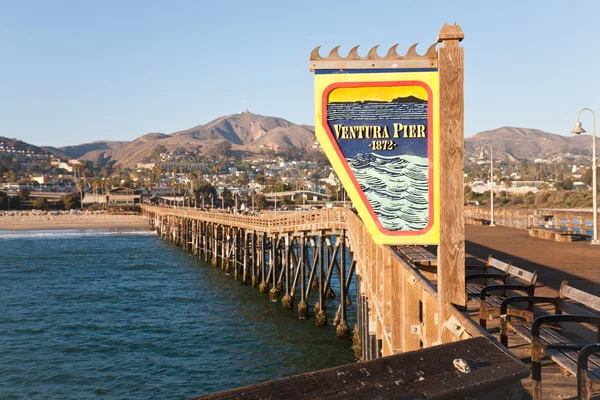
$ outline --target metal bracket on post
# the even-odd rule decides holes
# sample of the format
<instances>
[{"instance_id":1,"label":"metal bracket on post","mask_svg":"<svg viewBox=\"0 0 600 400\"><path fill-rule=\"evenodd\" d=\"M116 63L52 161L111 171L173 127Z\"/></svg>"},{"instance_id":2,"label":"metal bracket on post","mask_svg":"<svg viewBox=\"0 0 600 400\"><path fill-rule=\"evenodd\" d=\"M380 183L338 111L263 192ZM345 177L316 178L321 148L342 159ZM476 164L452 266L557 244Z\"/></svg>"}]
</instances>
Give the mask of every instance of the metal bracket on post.
<instances>
[{"instance_id":1,"label":"metal bracket on post","mask_svg":"<svg viewBox=\"0 0 600 400\"><path fill-rule=\"evenodd\" d=\"M460 338L460 337L465 330L465 329L454 316L452 316L444 323L444 327L454 334L455 336Z\"/></svg>"}]
</instances>

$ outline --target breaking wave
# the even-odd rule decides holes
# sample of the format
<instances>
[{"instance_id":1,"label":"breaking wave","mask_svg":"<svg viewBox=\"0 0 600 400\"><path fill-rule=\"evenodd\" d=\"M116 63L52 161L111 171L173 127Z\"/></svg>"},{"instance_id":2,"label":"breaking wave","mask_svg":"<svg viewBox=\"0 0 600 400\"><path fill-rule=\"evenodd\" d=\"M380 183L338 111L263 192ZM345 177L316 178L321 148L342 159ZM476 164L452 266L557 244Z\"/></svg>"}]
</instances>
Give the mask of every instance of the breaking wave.
<instances>
[{"instance_id":1,"label":"breaking wave","mask_svg":"<svg viewBox=\"0 0 600 400\"><path fill-rule=\"evenodd\" d=\"M416 231L424 229L429 224L429 167L427 158L412 155L390 156L384 156L376 154L365 154L359 153L353 158L348 158L347 161L360 186L384 229L392 231Z\"/></svg>"},{"instance_id":2,"label":"breaking wave","mask_svg":"<svg viewBox=\"0 0 600 400\"><path fill-rule=\"evenodd\" d=\"M122 235L156 235L155 231L143 230L134 230L132 229L125 228L121 229L112 229L108 230L104 229L77 229L29 231L4 231L0 230L0 239L11 239L34 238L59 238L70 237L93 236Z\"/></svg>"}]
</instances>

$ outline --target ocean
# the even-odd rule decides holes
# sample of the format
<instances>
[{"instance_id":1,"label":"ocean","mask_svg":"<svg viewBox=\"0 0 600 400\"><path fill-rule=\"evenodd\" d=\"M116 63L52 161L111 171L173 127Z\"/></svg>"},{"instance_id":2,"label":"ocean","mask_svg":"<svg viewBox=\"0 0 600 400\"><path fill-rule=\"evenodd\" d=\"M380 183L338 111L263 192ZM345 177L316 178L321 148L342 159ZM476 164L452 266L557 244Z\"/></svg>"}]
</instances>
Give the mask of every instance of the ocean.
<instances>
[{"instance_id":1,"label":"ocean","mask_svg":"<svg viewBox=\"0 0 600 400\"><path fill-rule=\"evenodd\" d=\"M183 399L291 375L354 362L349 340L338 340L333 327L317 328L313 320L299 321L295 310L283 310L280 303L270 303L267 295L238 281L149 232L90 230L66 230L62 231L44 231L0 232L0 399L99 399Z\"/></svg>"}]
</instances>

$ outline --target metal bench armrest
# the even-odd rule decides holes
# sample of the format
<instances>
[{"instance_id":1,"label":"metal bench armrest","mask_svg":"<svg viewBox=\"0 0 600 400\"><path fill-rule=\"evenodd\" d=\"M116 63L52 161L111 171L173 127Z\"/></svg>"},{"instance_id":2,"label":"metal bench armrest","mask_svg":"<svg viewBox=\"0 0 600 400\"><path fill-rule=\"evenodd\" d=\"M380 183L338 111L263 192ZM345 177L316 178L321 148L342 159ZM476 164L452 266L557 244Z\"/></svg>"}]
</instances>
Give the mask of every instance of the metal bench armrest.
<instances>
[{"instance_id":1,"label":"metal bench armrest","mask_svg":"<svg viewBox=\"0 0 600 400\"><path fill-rule=\"evenodd\" d=\"M600 353L600 343L594 343L586 346L581 350L578 356L577 363L577 399L586 399L591 397L591 382L589 382L588 369L588 359L590 355L596 353Z\"/></svg>"},{"instance_id":2,"label":"metal bench armrest","mask_svg":"<svg viewBox=\"0 0 600 400\"><path fill-rule=\"evenodd\" d=\"M508 274L502 273L476 273L474 274L470 274L465 276L465 282L468 282L469 280L476 279L499 279L504 281L508 278Z\"/></svg>"},{"instance_id":3,"label":"metal bench armrest","mask_svg":"<svg viewBox=\"0 0 600 400\"><path fill-rule=\"evenodd\" d=\"M531 328L532 338L539 338L540 333L540 329L542 325L555 323L560 322L567 322L588 323L595 324L597 328L600 328L600 316L579 315L573 314L557 314L555 315L547 315L541 316L535 319L533 323Z\"/></svg>"},{"instance_id":4,"label":"metal bench armrest","mask_svg":"<svg viewBox=\"0 0 600 400\"><path fill-rule=\"evenodd\" d=\"M521 302L530 304L539 303L548 303L556 305L559 299L555 297L530 296L513 296L515 297L510 297L503 300L501 304L500 310L500 314L503 315L507 314L507 309L510 304L517 303Z\"/></svg>"},{"instance_id":5,"label":"metal bench armrest","mask_svg":"<svg viewBox=\"0 0 600 400\"><path fill-rule=\"evenodd\" d=\"M585 368L587 371L588 365L588 360L589 356L596 353L600 353L600 343L594 343L586 346L582 348L579 354L577 362L578 368L577 366L578 372Z\"/></svg>"},{"instance_id":6,"label":"metal bench armrest","mask_svg":"<svg viewBox=\"0 0 600 400\"><path fill-rule=\"evenodd\" d=\"M501 291L508 290L518 290L527 292L529 295L531 290L531 285L507 284L503 284L501 285L493 285L487 286L482 289L480 293L480 299L485 300L486 295L491 292Z\"/></svg>"}]
</instances>

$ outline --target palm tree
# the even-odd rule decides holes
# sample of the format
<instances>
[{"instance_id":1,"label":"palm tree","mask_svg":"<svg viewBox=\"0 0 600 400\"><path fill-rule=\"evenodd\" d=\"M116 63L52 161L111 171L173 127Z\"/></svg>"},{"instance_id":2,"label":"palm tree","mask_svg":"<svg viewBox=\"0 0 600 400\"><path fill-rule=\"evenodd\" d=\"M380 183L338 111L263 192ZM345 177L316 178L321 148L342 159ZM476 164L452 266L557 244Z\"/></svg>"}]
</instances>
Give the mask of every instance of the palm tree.
<instances>
[{"instance_id":1,"label":"palm tree","mask_svg":"<svg viewBox=\"0 0 600 400\"><path fill-rule=\"evenodd\" d=\"M102 185L102 181L98 178L94 177L90 182L91 188L92 188L92 192L94 196L94 201L97 202L98 202L98 190L101 186Z\"/></svg>"},{"instance_id":2,"label":"palm tree","mask_svg":"<svg viewBox=\"0 0 600 400\"><path fill-rule=\"evenodd\" d=\"M504 184L505 184L507 196L509 196L509 188L512 187L512 183L509 177L503 179Z\"/></svg>"}]
</instances>

